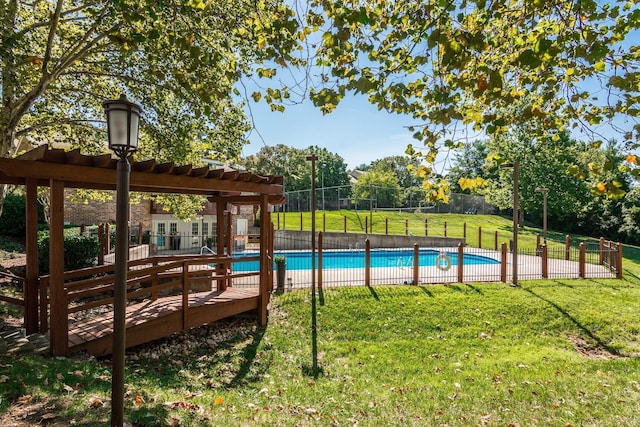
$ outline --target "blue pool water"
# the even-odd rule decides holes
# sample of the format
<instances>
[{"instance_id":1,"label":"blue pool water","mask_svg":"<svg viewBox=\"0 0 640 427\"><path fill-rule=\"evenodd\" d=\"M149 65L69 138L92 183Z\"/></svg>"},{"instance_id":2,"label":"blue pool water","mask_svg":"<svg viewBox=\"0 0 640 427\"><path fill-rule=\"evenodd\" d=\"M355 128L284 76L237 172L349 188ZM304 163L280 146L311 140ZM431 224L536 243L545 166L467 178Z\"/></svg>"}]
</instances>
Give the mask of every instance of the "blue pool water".
<instances>
[{"instance_id":1,"label":"blue pool water","mask_svg":"<svg viewBox=\"0 0 640 427\"><path fill-rule=\"evenodd\" d=\"M413 249L402 249L400 250L371 250L371 268L382 268L413 267ZM324 250L323 255L323 269L350 268L365 268L365 250L333 251ZM311 270L311 252L279 252L275 255L282 255L286 257L286 270ZM437 257L443 252L431 249L420 249L419 254L419 266L436 266ZM500 264L497 260L479 255L471 254L464 254L463 259L465 265L477 265ZM233 270L237 272L248 271L255 271L259 269L259 261L233 262ZM452 266L458 264L458 252L445 252ZM253 256L258 254L234 254L234 257ZM316 268L318 268L318 257L316 253Z\"/></svg>"}]
</instances>

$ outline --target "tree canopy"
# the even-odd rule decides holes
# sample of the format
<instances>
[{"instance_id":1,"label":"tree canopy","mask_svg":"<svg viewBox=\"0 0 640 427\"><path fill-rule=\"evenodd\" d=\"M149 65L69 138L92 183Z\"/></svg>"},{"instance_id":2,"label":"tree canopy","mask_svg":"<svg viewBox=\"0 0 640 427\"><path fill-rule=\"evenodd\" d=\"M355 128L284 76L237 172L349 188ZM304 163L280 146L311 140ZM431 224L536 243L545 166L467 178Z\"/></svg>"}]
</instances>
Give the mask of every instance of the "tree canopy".
<instances>
[{"instance_id":1,"label":"tree canopy","mask_svg":"<svg viewBox=\"0 0 640 427\"><path fill-rule=\"evenodd\" d=\"M425 163L415 169L432 198L444 198L448 183L433 167L440 149L458 149L470 136L503 134L514 125L525 123L536 138L559 138L561 133L581 130L595 145L603 141L604 123L616 131L630 153L627 166L637 175L640 156L632 155L640 142L638 69L640 49L635 39L640 23L638 1L552 0L548 1L476 0L391 0L367 1L315 0L311 2L191 0L73 0L41 1L0 0L0 55L2 102L0 109L0 156L12 156L22 143L62 142L92 152L103 151L104 130L101 102L124 92L145 107L141 156L196 163L203 154L223 159L238 158L248 125L238 101L244 97L268 102L274 111L307 98L328 114L349 94L363 95L380 109L409 116L424 123L411 128L417 141L406 153ZM615 183L602 178L595 186L604 193L615 191Z\"/></svg>"},{"instance_id":2,"label":"tree canopy","mask_svg":"<svg viewBox=\"0 0 640 427\"><path fill-rule=\"evenodd\" d=\"M316 84L309 89L312 101L326 113L331 112L347 94L362 94L381 109L422 120L425 124L411 128L420 144L408 147L407 153L426 162L417 172L435 188L429 193L439 198L447 184L432 167L440 149L458 149L469 136L502 134L514 125L525 123L536 138L558 138L562 132L579 131L596 144L604 140L603 134L612 129L617 130L629 149L638 148L640 134L638 71L639 47L633 37L640 24L640 12L635 1L591 1L432 0L420 2L404 0L354 1L316 0L305 14L309 32L321 35L308 44L313 64L320 68ZM604 193L612 189L610 182L600 182ZM629 165L639 165L639 158L632 157Z\"/></svg>"},{"instance_id":3,"label":"tree canopy","mask_svg":"<svg viewBox=\"0 0 640 427\"><path fill-rule=\"evenodd\" d=\"M192 160L205 152L224 158L238 158L248 127L241 109L234 101L233 89L241 75L256 64L268 60L291 61L289 51L296 43L292 36L282 33L286 28L297 29L292 11L277 1L228 3L224 2L119 0L100 2L85 0L30 1L2 0L0 4L0 60L3 104L0 108L0 156L13 155L22 137L32 141L59 142L93 151L103 150L104 135L102 102L123 92L144 106L143 153L165 160Z\"/></svg>"},{"instance_id":4,"label":"tree canopy","mask_svg":"<svg viewBox=\"0 0 640 427\"><path fill-rule=\"evenodd\" d=\"M281 144L274 146L264 146L258 153L245 157L243 161L248 170L258 173L281 175L285 177L285 188L287 192L300 191L308 191L311 187L311 164L305 157L313 153L319 155L316 164L316 188L327 187L344 186L349 184L349 178L346 170L347 166L343 158L336 154L330 152L325 148L313 146L303 150Z\"/></svg>"}]
</instances>

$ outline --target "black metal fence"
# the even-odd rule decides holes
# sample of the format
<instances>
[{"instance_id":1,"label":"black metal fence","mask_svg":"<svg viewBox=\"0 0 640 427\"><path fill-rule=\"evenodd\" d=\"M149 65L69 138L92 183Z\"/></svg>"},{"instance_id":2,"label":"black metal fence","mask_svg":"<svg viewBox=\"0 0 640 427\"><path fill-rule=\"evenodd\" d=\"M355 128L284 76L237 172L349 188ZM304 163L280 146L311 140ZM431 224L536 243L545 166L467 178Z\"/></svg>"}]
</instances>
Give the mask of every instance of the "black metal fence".
<instances>
[{"instance_id":1,"label":"black metal fence","mask_svg":"<svg viewBox=\"0 0 640 427\"><path fill-rule=\"evenodd\" d=\"M423 247L416 246L400 248L374 247L365 239L358 243L346 245L339 241L329 241L319 232L315 265L316 271L311 272L311 251L289 250L281 245L275 255L284 256L287 261L285 290L310 286L314 277L319 287L389 284L410 284L488 282L513 282L513 255L506 243L501 243L498 249L470 247L464 245L444 247ZM610 278L621 277L621 245L605 244L582 244L577 247L549 249L545 247L518 250L517 263L517 279L600 278ZM291 242L291 247L300 247L295 242Z\"/></svg>"}]
</instances>

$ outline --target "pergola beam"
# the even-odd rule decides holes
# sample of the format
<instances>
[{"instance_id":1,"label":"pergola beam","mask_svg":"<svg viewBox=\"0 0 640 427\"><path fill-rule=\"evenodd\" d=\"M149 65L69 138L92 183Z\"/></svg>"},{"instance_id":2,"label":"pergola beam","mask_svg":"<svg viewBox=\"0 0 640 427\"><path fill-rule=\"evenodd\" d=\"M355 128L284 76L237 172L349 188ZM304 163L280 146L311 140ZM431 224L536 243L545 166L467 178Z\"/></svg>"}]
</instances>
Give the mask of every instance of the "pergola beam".
<instances>
[{"instance_id":1,"label":"pergola beam","mask_svg":"<svg viewBox=\"0 0 640 427\"><path fill-rule=\"evenodd\" d=\"M244 179L236 180L238 177L245 178L245 176L224 173L221 178L210 178L200 169L195 169L197 176L187 175L193 169L189 167L184 169L178 168L162 173L142 171L132 171L131 176L131 191L148 192L192 194L209 195L218 191L270 194L282 194L282 185L248 181ZM7 177L1 181L9 181L14 184L24 184L27 178L38 180L38 185L47 186L51 179L65 182L65 187L105 190L115 190L116 170L112 169L63 163L52 163L28 160L2 158L0 162L0 169ZM183 175L177 175L173 173L186 173Z\"/></svg>"}]
</instances>

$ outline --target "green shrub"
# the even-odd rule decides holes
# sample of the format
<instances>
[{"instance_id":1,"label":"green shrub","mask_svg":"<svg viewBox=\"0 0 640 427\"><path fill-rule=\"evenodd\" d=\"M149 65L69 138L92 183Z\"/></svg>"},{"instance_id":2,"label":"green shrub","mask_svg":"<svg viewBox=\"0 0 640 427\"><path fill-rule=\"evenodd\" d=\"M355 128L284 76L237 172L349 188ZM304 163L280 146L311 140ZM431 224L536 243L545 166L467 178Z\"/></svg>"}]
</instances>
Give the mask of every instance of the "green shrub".
<instances>
[{"instance_id":1,"label":"green shrub","mask_svg":"<svg viewBox=\"0 0 640 427\"><path fill-rule=\"evenodd\" d=\"M0 234L5 235L21 237L24 237L26 228L26 218L25 197L20 195L8 194L5 198L0 219Z\"/></svg>"},{"instance_id":2,"label":"green shrub","mask_svg":"<svg viewBox=\"0 0 640 427\"><path fill-rule=\"evenodd\" d=\"M95 265L96 260L99 252L99 243L96 237L80 235L78 229L65 230L64 239L64 271L79 269ZM39 274L48 274L49 270L49 231L39 233L38 241L39 255Z\"/></svg>"},{"instance_id":3,"label":"green shrub","mask_svg":"<svg viewBox=\"0 0 640 427\"><path fill-rule=\"evenodd\" d=\"M2 207L2 214L0 217L0 235L24 237L26 232L26 199L24 195L14 194L8 194L5 198ZM38 204L38 222L40 223L44 222L44 216L42 206Z\"/></svg>"}]
</instances>

